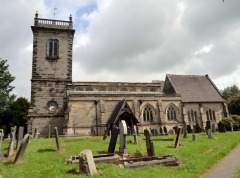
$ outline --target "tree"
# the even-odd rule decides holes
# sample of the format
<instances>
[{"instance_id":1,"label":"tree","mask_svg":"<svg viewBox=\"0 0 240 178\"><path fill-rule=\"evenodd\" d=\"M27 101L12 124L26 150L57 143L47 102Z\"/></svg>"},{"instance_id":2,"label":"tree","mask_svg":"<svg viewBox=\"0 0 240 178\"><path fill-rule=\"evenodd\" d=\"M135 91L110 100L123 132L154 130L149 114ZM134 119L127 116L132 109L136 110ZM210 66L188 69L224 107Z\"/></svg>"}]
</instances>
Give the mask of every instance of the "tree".
<instances>
[{"instance_id":1,"label":"tree","mask_svg":"<svg viewBox=\"0 0 240 178\"><path fill-rule=\"evenodd\" d=\"M226 99L228 101L230 101L232 98L240 96L240 88L239 90L238 86L234 85L229 87L228 87L223 90L222 94L225 100Z\"/></svg>"},{"instance_id":2,"label":"tree","mask_svg":"<svg viewBox=\"0 0 240 178\"><path fill-rule=\"evenodd\" d=\"M7 60L4 60L0 58L0 113L4 111L8 106L9 102L13 99L10 93L13 89L14 87L10 85L14 80L15 79L10 73L8 69Z\"/></svg>"},{"instance_id":3,"label":"tree","mask_svg":"<svg viewBox=\"0 0 240 178\"><path fill-rule=\"evenodd\" d=\"M240 115L240 96L236 97L231 98L231 99L228 104L229 113L233 115Z\"/></svg>"}]
</instances>

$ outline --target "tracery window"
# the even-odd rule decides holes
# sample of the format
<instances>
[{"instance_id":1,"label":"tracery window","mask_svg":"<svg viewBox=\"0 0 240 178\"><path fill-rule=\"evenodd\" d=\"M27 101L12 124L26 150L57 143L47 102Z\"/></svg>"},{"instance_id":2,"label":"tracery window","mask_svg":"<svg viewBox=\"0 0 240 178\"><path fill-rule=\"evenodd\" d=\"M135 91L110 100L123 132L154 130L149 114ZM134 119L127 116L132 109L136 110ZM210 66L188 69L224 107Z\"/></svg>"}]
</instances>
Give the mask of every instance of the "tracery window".
<instances>
[{"instance_id":1,"label":"tracery window","mask_svg":"<svg viewBox=\"0 0 240 178\"><path fill-rule=\"evenodd\" d=\"M47 42L47 58L53 59L57 59L59 56L59 40L57 39L49 39Z\"/></svg>"},{"instance_id":2,"label":"tracery window","mask_svg":"<svg viewBox=\"0 0 240 178\"><path fill-rule=\"evenodd\" d=\"M214 110L208 109L206 112L207 120L210 121L216 121L216 114Z\"/></svg>"},{"instance_id":3,"label":"tracery window","mask_svg":"<svg viewBox=\"0 0 240 178\"><path fill-rule=\"evenodd\" d=\"M175 107L171 105L167 110L167 117L169 121L177 120L177 112Z\"/></svg>"},{"instance_id":4,"label":"tracery window","mask_svg":"<svg viewBox=\"0 0 240 178\"><path fill-rule=\"evenodd\" d=\"M155 112L153 107L149 105L148 105L144 108L143 115L143 121L146 122L153 122L154 120Z\"/></svg>"},{"instance_id":5,"label":"tracery window","mask_svg":"<svg viewBox=\"0 0 240 178\"><path fill-rule=\"evenodd\" d=\"M197 111L193 111L191 108L191 111L188 111L188 119L190 123L193 122L191 123L196 123L197 119Z\"/></svg>"}]
</instances>

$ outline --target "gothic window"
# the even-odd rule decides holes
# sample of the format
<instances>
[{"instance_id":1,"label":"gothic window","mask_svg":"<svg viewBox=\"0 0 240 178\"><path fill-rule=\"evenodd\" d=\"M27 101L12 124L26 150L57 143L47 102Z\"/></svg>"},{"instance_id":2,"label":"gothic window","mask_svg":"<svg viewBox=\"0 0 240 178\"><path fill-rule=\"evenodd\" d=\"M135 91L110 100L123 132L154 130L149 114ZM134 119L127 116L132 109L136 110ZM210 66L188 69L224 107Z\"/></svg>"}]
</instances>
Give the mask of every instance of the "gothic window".
<instances>
[{"instance_id":1,"label":"gothic window","mask_svg":"<svg viewBox=\"0 0 240 178\"><path fill-rule=\"evenodd\" d=\"M196 123L197 119L197 111L193 111L191 108L191 111L188 111L188 117L189 123L193 122L191 123Z\"/></svg>"},{"instance_id":2,"label":"gothic window","mask_svg":"<svg viewBox=\"0 0 240 178\"><path fill-rule=\"evenodd\" d=\"M144 108L143 113L143 121L146 122L153 122L154 120L155 112L153 107L149 105L148 105Z\"/></svg>"},{"instance_id":3,"label":"gothic window","mask_svg":"<svg viewBox=\"0 0 240 178\"><path fill-rule=\"evenodd\" d=\"M210 121L216 121L216 114L214 110L209 109L209 110L206 111L207 120Z\"/></svg>"},{"instance_id":4,"label":"gothic window","mask_svg":"<svg viewBox=\"0 0 240 178\"><path fill-rule=\"evenodd\" d=\"M53 59L57 59L59 56L59 40L57 39L49 39L47 42L47 58Z\"/></svg>"},{"instance_id":5,"label":"gothic window","mask_svg":"<svg viewBox=\"0 0 240 178\"><path fill-rule=\"evenodd\" d=\"M167 117L169 121L177 120L177 112L175 107L171 105L167 110Z\"/></svg>"}]
</instances>

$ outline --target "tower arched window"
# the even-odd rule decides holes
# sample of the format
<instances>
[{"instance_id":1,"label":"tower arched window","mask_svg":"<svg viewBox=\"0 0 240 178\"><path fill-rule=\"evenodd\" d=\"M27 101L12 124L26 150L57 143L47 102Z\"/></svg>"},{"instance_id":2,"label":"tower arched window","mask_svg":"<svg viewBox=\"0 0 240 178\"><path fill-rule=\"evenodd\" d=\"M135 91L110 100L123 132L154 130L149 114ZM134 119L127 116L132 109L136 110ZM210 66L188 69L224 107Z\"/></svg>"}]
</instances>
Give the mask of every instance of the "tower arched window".
<instances>
[{"instance_id":1,"label":"tower arched window","mask_svg":"<svg viewBox=\"0 0 240 178\"><path fill-rule=\"evenodd\" d=\"M59 40L57 39L49 39L47 42L47 58L52 59L57 59L59 56Z\"/></svg>"},{"instance_id":2,"label":"tower arched window","mask_svg":"<svg viewBox=\"0 0 240 178\"><path fill-rule=\"evenodd\" d=\"M167 112L167 117L169 121L177 120L177 112L175 107L171 105L171 106L168 107Z\"/></svg>"},{"instance_id":3,"label":"tower arched window","mask_svg":"<svg viewBox=\"0 0 240 178\"><path fill-rule=\"evenodd\" d=\"M143 113L143 121L146 122L153 122L154 120L155 112L153 107L149 105L148 105L144 108Z\"/></svg>"}]
</instances>

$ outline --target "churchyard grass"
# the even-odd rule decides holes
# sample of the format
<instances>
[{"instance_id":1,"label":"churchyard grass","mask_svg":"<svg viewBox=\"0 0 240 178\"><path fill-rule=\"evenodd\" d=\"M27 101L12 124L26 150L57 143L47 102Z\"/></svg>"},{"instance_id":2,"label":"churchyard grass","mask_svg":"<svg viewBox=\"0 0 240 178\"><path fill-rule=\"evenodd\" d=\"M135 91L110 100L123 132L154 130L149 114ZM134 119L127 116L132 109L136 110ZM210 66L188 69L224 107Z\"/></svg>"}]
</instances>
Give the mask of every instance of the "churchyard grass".
<instances>
[{"instance_id":1,"label":"churchyard grass","mask_svg":"<svg viewBox=\"0 0 240 178\"><path fill-rule=\"evenodd\" d=\"M162 177L187 178L193 178L198 177L201 175L214 164L228 153L237 145L240 143L240 132L230 132L228 133L220 133L214 134L214 139L208 139L205 133L196 134L196 141L192 141L190 133L186 139L181 138L181 146L177 148L174 148L174 141L162 141L158 139L167 138L175 138L175 135L167 136L161 136L153 137L155 151L157 155L165 155L169 154L174 155L181 161L180 167L166 167L157 165L138 168L127 168L123 169L116 165L110 164L97 164L98 175L92 177L111 178L121 177L128 178L158 178ZM63 178L88 177L83 175L76 175L74 169L78 171L78 164L72 165L64 164L65 159L70 157L72 155L77 155L84 149L91 149L95 155L104 152L108 149L109 138L106 140L102 140L102 137L83 137L81 138L60 138L62 152L56 152L56 146L54 138L48 139L31 139L25 154L24 157L24 162L20 164L0 163L0 174L5 178ZM133 153L139 152L145 155L147 154L144 136L140 136L138 145L133 144L133 136L127 136L127 146L128 152ZM7 144L5 141L4 145L6 153ZM117 144L116 149L118 150L119 146ZM128 143L130 139L132 143Z\"/></svg>"}]
</instances>

